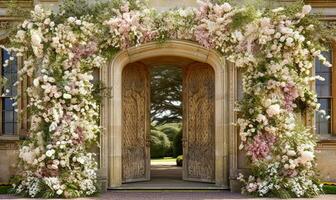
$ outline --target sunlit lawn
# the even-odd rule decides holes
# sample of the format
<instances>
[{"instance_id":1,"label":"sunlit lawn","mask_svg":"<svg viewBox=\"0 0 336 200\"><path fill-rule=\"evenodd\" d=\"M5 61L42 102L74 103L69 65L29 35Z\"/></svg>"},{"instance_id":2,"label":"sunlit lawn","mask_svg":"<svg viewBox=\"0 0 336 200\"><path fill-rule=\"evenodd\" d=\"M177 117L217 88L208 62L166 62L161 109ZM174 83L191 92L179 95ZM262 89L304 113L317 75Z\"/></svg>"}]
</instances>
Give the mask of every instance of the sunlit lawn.
<instances>
[{"instance_id":1,"label":"sunlit lawn","mask_svg":"<svg viewBox=\"0 0 336 200\"><path fill-rule=\"evenodd\" d=\"M151 159L151 163L156 163L171 162L176 162L176 158L170 157L165 157L163 158Z\"/></svg>"}]
</instances>

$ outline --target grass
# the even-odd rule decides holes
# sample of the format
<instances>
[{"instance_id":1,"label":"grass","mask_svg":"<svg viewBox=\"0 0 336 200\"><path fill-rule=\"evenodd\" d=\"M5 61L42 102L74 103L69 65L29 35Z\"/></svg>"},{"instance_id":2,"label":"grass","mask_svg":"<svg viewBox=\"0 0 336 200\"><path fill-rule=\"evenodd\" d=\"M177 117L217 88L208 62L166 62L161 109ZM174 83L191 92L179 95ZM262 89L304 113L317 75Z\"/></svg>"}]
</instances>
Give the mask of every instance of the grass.
<instances>
[{"instance_id":1,"label":"grass","mask_svg":"<svg viewBox=\"0 0 336 200\"><path fill-rule=\"evenodd\" d=\"M170 157L165 157L163 158L159 158L151 159L151 162L159 163L162 162L176 162L176 158Z\"/></svg>"},{"instance_id":2,"label":"grass","mask_svg":"<svg viewBox=\"0 0 336 200\"><path fill-rule=\"evenodd\" d=\"M0 185L0 194L9 194L10 192L8 191L12 188L11 187L10 185Z\"/></svg>"},{"instance_id":3,"label":"grass","mask_svg":"<svg viewBox=\"0 0 336 200\"><path fill-rule=\"evenodd\" d=\"M336 185L323 185L323 190L325 194L336 194Z\"/></svg>"}]
</instances>

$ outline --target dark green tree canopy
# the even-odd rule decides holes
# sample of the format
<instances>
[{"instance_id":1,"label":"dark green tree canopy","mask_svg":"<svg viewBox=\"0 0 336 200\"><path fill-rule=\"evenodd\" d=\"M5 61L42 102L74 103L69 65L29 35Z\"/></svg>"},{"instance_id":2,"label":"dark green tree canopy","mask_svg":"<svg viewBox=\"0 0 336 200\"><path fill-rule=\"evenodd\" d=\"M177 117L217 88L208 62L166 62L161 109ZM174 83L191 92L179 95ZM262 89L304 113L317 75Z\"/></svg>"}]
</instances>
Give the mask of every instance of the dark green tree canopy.
<instances>
[{"instance_id":1,"label":"dark green tree canopy","mask_svg":"<svg viewBox=\"0 0 336 200\"><path fill-rule=\"evenodd\" d=\"M181 122L182 116L182 68L178 67L164 65L151 68L151 121L157 124L172 123L177 122Z\"/></svg>"}]
</instances>

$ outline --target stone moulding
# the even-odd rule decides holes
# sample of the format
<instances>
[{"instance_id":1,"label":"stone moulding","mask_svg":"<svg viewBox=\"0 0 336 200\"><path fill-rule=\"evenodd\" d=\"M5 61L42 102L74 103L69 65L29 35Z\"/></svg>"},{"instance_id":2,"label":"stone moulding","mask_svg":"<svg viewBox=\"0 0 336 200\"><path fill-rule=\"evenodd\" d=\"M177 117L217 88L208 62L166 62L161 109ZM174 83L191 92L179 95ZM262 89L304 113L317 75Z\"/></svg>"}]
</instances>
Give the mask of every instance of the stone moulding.
<instances>
[{"instance_id":1,"label":"stone moulding","mask_svg":"<svg viewBox=\"0 0 336 200\"><path fill-rule=\"evenodd\" d=\"M235 87L228 87L233 85L233 79L235 74L232 70L228 70L229 66L228 62L219 54L216 51L207 49L197 44L190 42L178 40L169 40L162 44L156 42L152 42L128 49L120 52L109 62L108 67L101 68L100 77L103 83L107 88L111 88L111 96L104 97L101 115L101 124L104 130L101 138L100 161L100 168L99 173L103 182L107 182L107 188L119 188L122 184L121 142L122 124L121 114L122 112L121 84L122 78L122 70L127 64L148 58L162 56L175 56L188 58L200 62L209 64L215 72L215 138L215 156L216 160L215 167L216 185L225 189L229 188L229 173L229 162L235 162L237 156L233 155L229 156L229 150L236 143L229 142L231 132L233 131L232 124L234 119L230 112L233 112L234 99L229 96L233 94ZM231 167L230 170L236 170Z\"/></svg>"}]
</instances>

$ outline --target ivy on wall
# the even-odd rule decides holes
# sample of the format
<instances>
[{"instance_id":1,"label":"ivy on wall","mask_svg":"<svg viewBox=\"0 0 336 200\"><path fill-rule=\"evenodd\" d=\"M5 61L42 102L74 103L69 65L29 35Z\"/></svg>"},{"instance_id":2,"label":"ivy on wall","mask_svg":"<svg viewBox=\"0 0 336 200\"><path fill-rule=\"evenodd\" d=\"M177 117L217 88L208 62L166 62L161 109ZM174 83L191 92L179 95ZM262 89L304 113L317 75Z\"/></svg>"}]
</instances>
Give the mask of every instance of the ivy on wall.
<instances>
[{"instance_id":1,"label":"ivy on wall","mask_svg":"<svg viewBox=\"0 0 336 200\"><path fill-rule=\"evenodd\" d=\"M242 142L240 148L245 149L251 161L251 175L245 179L241 174L238 178L244 183L243 192L261 196L296 197L310 197L318 195L321 191L316 175L316 167L314 150L315 138L311 133L311 129L300 122L300 113L312 113L318 109L315 92L309 87L316 78L311 73L312 63L316 56L326 65L331 66L320 53L326 42L325 35L318 31L322 25L313 16L307 16L311 9L310 6L269 9L257 9L251 6L233 7L228 3L201 2L198 8L175 9L163 12L148 8L143 2L115 0L103 3L89 4L84 1L64 1L59 12L53 12L43 9L38 4L30 15L18 28L8 48L18 56L28 55L19 75L32 77L33 83L27 90L31 116L30 139L21 145L19 157L21 169L18 175L14 190L19 194L32 197L63 197L67 198L92 195L97 192L97 164L92 153L88 151L90 144L96 143L101 131L99 125L99 106L93 94L92 71L96 68L104 67L106 63L116 52L152 41L163 42L167 40L186 40L195 42L207 48L215 49L243 71L243 88L244 96L237 109L239 116L238 123Z\"/></svg>"}]
</instances>

